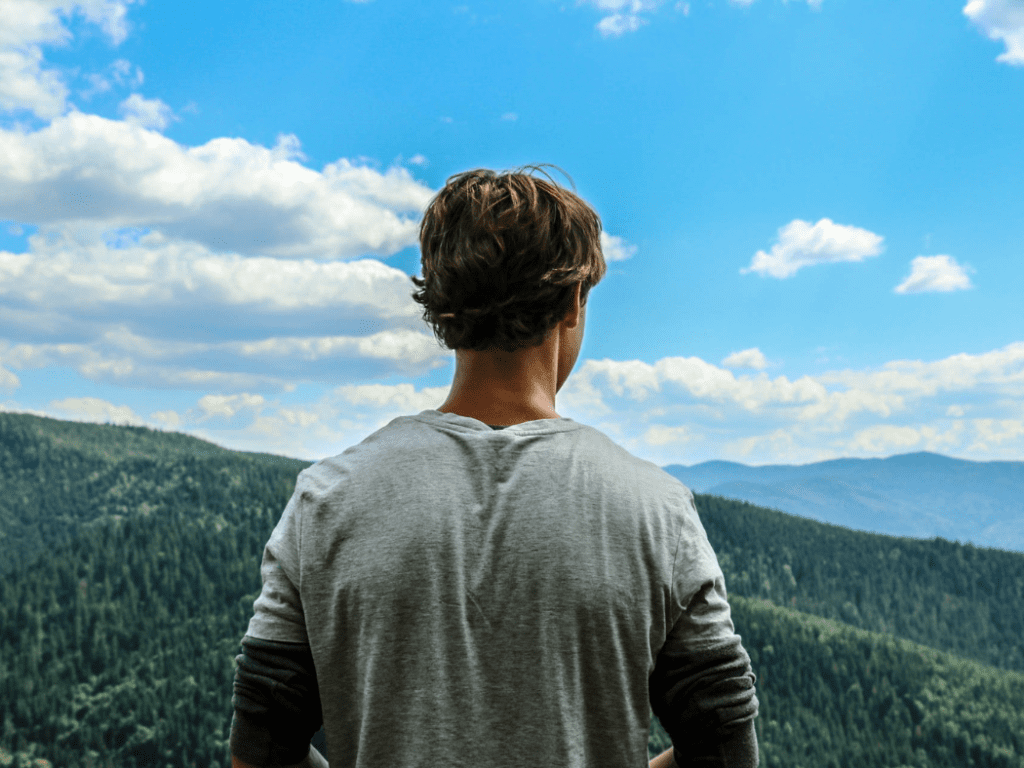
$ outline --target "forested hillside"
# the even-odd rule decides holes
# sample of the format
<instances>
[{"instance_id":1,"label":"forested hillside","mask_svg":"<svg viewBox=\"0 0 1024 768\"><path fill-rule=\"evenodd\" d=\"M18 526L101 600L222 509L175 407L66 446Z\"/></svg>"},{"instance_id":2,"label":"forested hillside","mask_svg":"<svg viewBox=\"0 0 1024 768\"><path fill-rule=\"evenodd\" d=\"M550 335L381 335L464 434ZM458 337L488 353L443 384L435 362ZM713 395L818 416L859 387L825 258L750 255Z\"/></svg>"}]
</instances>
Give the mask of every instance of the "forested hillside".
<instances>
[{"instance_id":1,"label":"forested hillside","mask_svg":"<svg viewBox=\"0 0 1024 768\"><path fill-rule=\"evenodd\" d=\"M866 533L801 518L718 497L696 495L701 519L723 568L729 593L765 599L773 603L878 632L889 633L997 667L1024 673L1024 554L935 539L923 540Z\"/></svg>"},{"instance_id":2,"label":"forested hillside","mask_svg":"<svg viewBox=\"0 0 1024 768\"><path fill-rule=\"evenodd\" d=\"M276 483L294 483L295 475L310 463L267 454L233 452L197 438L173 432L159 432L147 428L79 423L29 415L0 412L0 553L0 577L23 566L43 552L73 540L80 526L109 515L160 513L169 507L186 507L191 499L208 511L215 511L225 503L252 500L266 504L265 489L259 481L251 494L247 489L229 494L209 476L191 477L185 468L209 466L202 459L221 458L234 467L241 458L272 468L264 477L274 477Z\"/></svg>"},{"instance_id":3,"label":"forested hillside","mask_svg":"<svg viewBox=\"0 0 1024 768\"><path fill-rule=\"evenodd\" d=\"M751 657L760 705L756 728L764 768L852 768L860 766L931 768L937 766L1024 766L1024 673L1006 672L885 634L869 632L762 601L732 595L730 601L736 627ZM652 742L667 749L669 742L656 722L652 724Z\"/></svg>"},{"instance_id":4,"label":"forested hillside","mask_svg":"<svg viewBox=\"0 0 1024 768\"><path fill-rule=\"evenodd\" d=\"M130 428L79 424L0 413L0 484L18 491L2 501L2 532L13 531L21 548L34 541L38 554L22 557L0 583L0 764L42 757L57 766L227 766L234 659L260 587L261 552L306 462L230 452L184 436ZM1021 670L1020 616L1024 615L1024 555L966 547L940 540L916 541L859 533L711 497L697 497L699 512L725 571L736 624L758 675L762 766L1024 766L1024 676L1008 669ZM650 753L666 747L664 730L652 719ZM11 535L0 542L1 560L11 551ZM941 652L915 646L896 634Z\"/></svg>"}]
</instances>

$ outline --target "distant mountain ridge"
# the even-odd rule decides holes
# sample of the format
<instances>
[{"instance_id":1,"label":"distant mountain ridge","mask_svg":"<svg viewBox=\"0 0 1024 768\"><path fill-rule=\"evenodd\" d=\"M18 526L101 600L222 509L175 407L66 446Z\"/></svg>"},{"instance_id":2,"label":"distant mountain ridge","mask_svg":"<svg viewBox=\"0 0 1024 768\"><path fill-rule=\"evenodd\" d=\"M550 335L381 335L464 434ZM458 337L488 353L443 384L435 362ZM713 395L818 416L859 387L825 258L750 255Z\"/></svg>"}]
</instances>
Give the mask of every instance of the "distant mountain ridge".
<instances>
[{"instance_id":1,"label":"distant mountain ridge","mask_svg":"<svg viewBox=\"0 0 1024 768\"><path fill-rule=\"evenodd\" d=\"M803 465L750 466L726 461L710 461L691 466L669 465L662 468L697 493L721 496L857 530L918 538L941 538L1001 549L1024 551L1024 461L977 462L926 452L919 452L878 459L845 458Z\"/></svg>"}]
</instances>

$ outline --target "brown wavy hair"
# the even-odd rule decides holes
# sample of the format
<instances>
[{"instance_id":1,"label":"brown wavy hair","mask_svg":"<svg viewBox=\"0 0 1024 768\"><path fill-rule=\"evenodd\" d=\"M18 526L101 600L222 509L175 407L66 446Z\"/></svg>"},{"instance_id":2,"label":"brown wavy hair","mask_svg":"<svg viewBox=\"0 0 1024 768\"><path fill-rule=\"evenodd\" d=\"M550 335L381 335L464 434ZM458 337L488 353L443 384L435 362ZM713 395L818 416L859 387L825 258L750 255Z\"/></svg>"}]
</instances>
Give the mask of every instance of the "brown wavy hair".
<instances>
[{"instance_id":1,"label":"brown wavy hair","mask_svg":"<svg viewBox=\"0 0 1024 768\"><path fill-rule=\"evenodd\" d=\"M590 289L603 278L607 270L600 244L601 220L595 211L578 196L554 183L541 164L498 173L487 169L470 170L450 177L427 207L420 229L422 279L410 277L418 289L411 297L424 307L422 318L431 326L439 343L450 349L485 350L495 348L508 352L539 345L572 308L576 284L580 284L580 305L585 305ZM548 180L534 177L528 171L540 171Z\"/></svg>"}]
</instances>

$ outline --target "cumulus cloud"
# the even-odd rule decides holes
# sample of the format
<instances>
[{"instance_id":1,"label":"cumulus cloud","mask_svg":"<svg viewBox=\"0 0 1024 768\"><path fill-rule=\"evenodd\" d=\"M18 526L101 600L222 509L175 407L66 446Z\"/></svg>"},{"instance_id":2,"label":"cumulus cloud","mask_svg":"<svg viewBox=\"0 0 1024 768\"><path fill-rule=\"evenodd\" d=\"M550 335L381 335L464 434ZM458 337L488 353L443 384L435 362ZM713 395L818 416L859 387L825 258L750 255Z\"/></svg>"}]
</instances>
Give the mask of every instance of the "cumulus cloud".
<instances>
[{"instance_id":1,"label":"cumulus cloud","mask_svg":"<svg viewBox=\"0 0 1024 768\"><path fill-rule=\"evenodd\" d=\"M885 417L903 406L903 398L887 392L855 391L829 391L818 377L803 376L793 382L783 375L771 380L765 373L737 376L732 372L695 357L669 357L652 364L637 361L587 360L579 370L567 395L593 405L599 402L597 381L601 380L611 393L638 402L646 402L655 399L676 401L680 397L712 405L721 405L754 414L764 413L769 409L786 411L787 418L806 421L828 419L842 424L851 414L868 411Z\"/></svg>"},{"instance_id":2,"label":"cumulus cloud","mask_svg":"<svg viewBox=\"0 0 1024 768\"><path fill-rule=\"evenodd\" d=\"M757 370L762 370L768 366L768 361L762 352L757 348L751 348L741 351L732 353L722 361L722 365L728 368L740 369L745 368Z\"/></svg>"},{"instance_id":3,"label":"cumulus cloud","mask_svg":"<svg viewBox=\"0 0 1024 768\"><path fill-rule=\"evenodd\" d=\"M729 0L730 4L745 7L752 5L757 0ZM820 10L822 2L822 0L807 0L808 6L814 10ZM787 2L790 0L783 0L783 2Z\"/></svg>"},{"instance_id":4,"label":"cumulus cloud","mask_svg":"<svg viewBox=\"0 0 1024 768\"><path fill-rule=\"evenodd\" d=\"M68 90L61 72L55 68L44 68L42 46L66 46L72 36L64 21L76 13L84 17L86 21L99 26L116 46L127 37L128 28L126 19L127 7L135 0L3 0L1 7L3 21L0 25L0 110L28 110L43 119L51 119L65 112Z\"/></svg>"},{"instance_id":5,"label":"cumulus cloud","mask_svg":"<svg viewBox=\"0 0 1024 768\"><path fill-rule=\"evenodd\" d=\"M899 285L894 289L896 293L945 292L968 289L973 287L965 267L960 265L951 257L947 255L920 256L913 259L911 274Z\"/></svg>"},{"instance_id":6,"label":"cumulus cloud","mask_svg":"<svg viewBox=\"0 0 1024 768\"><path fill-rule=\"evenodd\" d=\"M988 451L1007 443L1017 443L1024 435L1024 420L1016 419L994 419L989 418L972 420L975 428L975 443L971 446L971 450Z\"/></svg>"},{"instance_id":7,"label":"cumulus cloud","mask_svg":"<svg viewBox=\"0 0 1024 768\"><path fill-rule=\"evenodd\" d=\"M157 411L150 414L150 418L154 425L163 428L174 430L178 429L182 424L182 418L176 411L170 410Z\"/></svg>"},{"instance_id":8,"label":"cumulus cloud","mask_svg":"<svg viewBox=\"0 0 1024 768\"><path fill-rule=\"evenodd\" d=\"M144 75L141 68L132 65L128 60L118 59L111 63L104 72L90 73L83 76L91 84L87 89L80 91L79 95L83 98L90 99L95 95L109 91L115 84L134 88L140 86L144 81Z\"/></svg>"},{"instance_id":9,"label":"cumulus cloud","mask_svg":"<svg viewBox=\"0 0 1024 768\"><path fill-rule=\"evenodd\" d=\"M51 401L47 407L50 412L59 414L64 418L76 421L95 422L104 423L108 422L120 425L142 426L146 421L136 414L132 408L126 405L115 405L108 401L93 397L83 397L81 398L69 398Z\"/></svg>"},{"instance_id":10,"label":"cumulus cloud","mask_svg":"<svg viewBox=\"0 0 1024 768\"><path fill-rule=\"evenodd\" d=\"M219 416L229 419L238 413L244 410L259 412L266 401L262 395L243 392L238 394L228 395L207 395L200 398L198 404L202 412L201 419L207 419L214 416Z\"/></svg>"},{"instance_id":11,"label":"cumulus cloud","mask_svg":"<svg viewBox=\"0 0 1024 768\"><path fill-rule=\"evenodd\" d=\"M914 450L924 450L934 452L946 452L962 443L965 430L963 423L957 422L947 429L943 430L931 425L902 426L881 424L857 431L845 444L850 454L889 455L904 453Z\"/></svg>"},{"instance_id":12,"label":"cumulus cloud","mask_svg":"<svg viewBox=\"0 0 1024 768\"><path fill-rule=\"evenodd\" d=\"M91 381L140 389L149 388L220 391L294 391L296 381L335 382L342 376L355 379L401 374L416 376L447 364L454 354L439 347L431 335L422 330L387 330L367 335L337 336L278 336L250 341L237 339L222 341L178 340L135 334L128 327L96 328L79 329L80 342L13 343L0 340L0 360L10 369L70 368ZM17 377L10 373L9 390L18 387Z\"/></svg>"},{"instance_id":13,"label":"cumulus cloud","mask_svg":"<svg viewBox=\"0 0 1024 768\"><path fill-rule=\"evenodd\" d=\"M635 32L648 23L649 19L642 14L656 12L667 0L578 0L577 4L585 4L593 6L604 14L595 26L597 30L603 37L612 38ZM671 7L676 11L688 17L691 10L691 3L680 0ZM756 0L729 0L730 6L747 7L753 4ZM808 6L814 10L820 10L823 0L807 0Z\"/></svg>"},{"instance_id":14,"label":"cumulus cloud","mask_svg":"<svg viewBox=\"0 0 1024 768\"><path fill-rule=\"evenodd\" d=\"M853 226L836 224L826 217L814 224L798 219L779 229L779 239L769 253L757 251L749 267L740 270L744 274L754 271L764 276L780 278L790 277L803 267L832 262L858 262L881 253L883 238L867 230Z\"/></svg>"},{"instance_id":15,"label":"cumulus cloud","mask_svg":"<svg viewBox=\"0 0 1024 768\"><path fill-rule=\"evenodd\" d=\"M196 424L191 418L202 410L192 409L182 418L182 424L193 434L234 449L274 453L313 461L342 452L384 426L398 415L406 415L437 407L444 402L449 387L439 387L416 389L410 384L390 385L347 385L338 387L310 402L298 405L284 405L276 400L269 400L247 411L236 421L238 426L225 428L218 421Z\"/></svg>"},{"instance_id":16,"label":"cumulus cloud","mask_svg":"<svg viewBox=\"0 0 1024 768\"><path fill-rule=\"evenodd\" d=\"M657 10L665 0L584 0L606 14L596 25L596 29L604 37L617 37L630 32L634 32L649 22L639 14Z\"/></svg>"},{"instance_id":17,"label":"cumulus cloud","mask_svg":"<svg viewBox=\"0 0 1024 768\"><path fill-rule=\"evenodd\" d=\"M964 14L988 37L993 40L1003 40L1006 50L996 58L997 61L1018 66L1024 65L1024 5L1018 0L969 0L962 10Z\"/></svg>"},{"instance_id":18,"label":"cumulus cloud","mask_svg":"<svg viewBox=\"0 0 1024 768\"><path fill-rule=\"evenodd\" d=\"M172 242L157 233L125 232L111 239L100 232L76 233L60 236L32 235L28 253L0 252L0 348L1 384L14 391L21 383L12 371L50 367L71 369L92 381L137 388L152 387L231 392L289 391L296 381L337 382L340 373L355 378L421 374L448 363L453 353L438 347L410 296L413 287L405 273L372 259L337 262L319 262L216 254L196 244ZM3 328L12 329L25 343L3 341Z\"/></svg>"},{"instance_id":19,"label":"cumulus cloud","mask_svg":"<svg viewBox=\"0 0 1024 768\"><path fill-rule=\"evenodd\" d=\"M2 366L0 366L0 390L14 391L20 387L21 385L20 379L13 373Z\"/></svg>"},{"instance_id":20,"label":"cumulus cloud","mask_svg":"<svg viewBox=\"0 0 1024 768\"><path fill-rule=\"evenodd\" d=\"M629 32L633 32L649 22L635 14L613 14L603 18L597 23L596 28L601 35L605 37L617 37Z\"/></svg>"},{"instance_id":21,"label":"cumulus cloud","mask_svg":"<svg viewBox=\"0 0 1024 768\"><path fill-rule=\"evenodd\" d=\"M146 99L136 92L120 103L119 108L126 122L148 129L162 131L175 117L170 107L159 99Z\"/></svg>"},{"instance_id":22,"label":"cumulus cloud","mask_svg":"<svg viewBox=\"0 0 1024 768\"><path fill-rule=\"evenodd\" d=\"M423 330L418 308L409 297L413 287L405 272L373 259L329 262L217 254L199 245L172 241L159 234L124 231L115 238L103 232L31 235L27 253L0 252L0 324L16 325L31 336L61 340L91 330L128 324L138 332L170 339L190 339L215 333L224 339L316 328L358 336L385 330ZM180 322L182 317L203 317L203 328Z\"/></svg>"},{"instance_id":23,"label":"cumulus cloud","mask_svg":"<svg viewBox=\"0 0 1024 768\"><path fill-rule=\"evenodd\" d=\"M291 391L296 388L292 381L278 372L271 374L240 372L227 369L231 360L216 359L211 354L205 361L201 355L190 356L180 350L169 349L157 339L147 339L151 348L158 350L157 359L147 355L147 350L123 350L118 348L117 339L101 339L87 343L35 344L3 342L12 367L17 369L70 368L89 381L140 389L148 388L190 390L211 390L232 392L257 390L272 391ZM200 348L190 350L194 353L205 351Z\"/></svg>"},{"instance_id":24,"label":"cumulus cloud","mask_svg":"<svg viewBox=\"0 0 1024 768\"><path fill-rule=\"evenodd\" d=\"M792 380L760 373L739 375L697 358L667 357L650 364L636 360L587 360L571 374L559 396L558 413L583 423L594 425L636 455L658 465L722 458L755 463L799 463L853 455L889 455L917 449L972 456L982 459L1018 457L1024 448L1024 421L1018 407L1024 395L1024 342L979 355L958 355L934 361L892 361L878 369L836 371ZM186 412L159 411L150 415L151 423L184 430L234 449L268 451L313 460L341 452L399 416L439 407L449 387L417 387L410 383L343 383L304 403L285 403L268 396L267 381L197 379L194 389L207 390ZM51 404L82 419L124 421L137 418L133 412L87 398ZM67 365L73 352L64 344L59 348L0 348L0 361L12 367L62 354ZM139 348L142 365L168 351L157 344L123 334L116 342L120 349ZM209 359L228 360L222 348L215 348ZM266 352L295 356L286 345ZM976 418L961 419L968 408ZM106 364L118 363L113 352Z\"/></svg>"},{"instance_id":25,"label":"cumulus cloud","mask_svg":"<svg viewBox=\"0 0 1024 768\"><path fill-rule=\"evenodd\" d=\"M297 163L298 139L283 135L274 148L266 148L239 138L217 138L197 147L186 147L140 125L72 111L38 131L0 130L0 143L7 149L0 157L0 219L32 222L44 229L88 223L106 228L147 227L172 239L191 241L219 251L294 258L349 258L370 253L388 255L417 242L418 219L434 191L413 179L407 170L396 166L383 173L343 158L316 171Z\"/></svg>"},{"instance_id":26,"label":"cumulus cloud","mask_svg":"<svg viewBox=\"0 0 1024 768\"><path fill-rule=\"evenodd\" d=\"M912 360L891 361L875 371L844 371L824 373L815 378L825 385L843 386L849 391L872 392L888 392L900 398L920 399L946 393L975 391L981 388L1013 398L1024 396L1024 342L1016 342L1000 349L976 355L962 353L931 362Z\"/></svg>"},{"instance_id":27,"label":"cumulus cloud","mask_svg":"<svg viewBox=\"0 0 1024 768\"><path fill-rule=\"evenodd\" d=\"M834 371L812 376L770 378L763 372L739 375L697 358L669 357L650 364L641 361L587 360L572 373L558 398L573 419L610 426L609 434L622 433L621 444L658 464L680 462L683 456L769 462L806 462L841 456L900 452L900 446L943 452L968 452L984 421L950 425L950 415L963 415L965 402L980 419L1002 412L999 435L1007 435L1001 444L991 440L984 444L1008 457L1024 448L1024 441L1013 432L1011 422L1023 421L1007 406L1024 398L1024 342L977 355L956 355L933 361L894 360L877 369ZM656 425L671 429L688 426L687 439L677 444L664 438L672 432L650 430ZM714 446L712 455L699 452ZM642 430L630 428L632 424L645 425ZM660 436L652 443L643 436Z\"/></svg>"},{"instance_id":28,"label":"cumulus cloud","mask_svg":"<svg viewBox=\"0 0 1024 768\"><path fill-rule=\"evenodd\" d=\"M600 234L600 242L602 253L607 263L610 262L626 260L632 257L637 251L637 246L628 244L622 237L611 235L603 231Z\"/></svg>"},{"instance_id":29,"label":"cumulus cloud","mask_svg":"<svg viewBox=\"0 0 1024 768\"><path fill-rule=\"evenodd\" d=\"M559 396L558 413L601 429L634 454L660 465L725 457L753 463L814 461L850 455L889 455L917 449L959 454L983 451L1010 458L1024 448L1024 418L998 414L999 406L983 392L1017 402L1024 394L1024 342L980 355L962 355L934 361L892 361L878 370L840 371L790 380L782 375L773 379L762 373L738 375L696 358L664 358L651 364L636 360L587 360L571 374ZM313 404L284 406L268 401L252 411L248 425L234 437L249 441L245 450L267 450L259 436L274 445L306 445L302 450L279 448L286 454L315 458L345 449L396 417L441 405L448 387L417 388L410 383L393 384L346 384L334 388ZM960 402L981 397L985 414L971 420L949 420L949 392Z\"/></svg>"}]
</instances>

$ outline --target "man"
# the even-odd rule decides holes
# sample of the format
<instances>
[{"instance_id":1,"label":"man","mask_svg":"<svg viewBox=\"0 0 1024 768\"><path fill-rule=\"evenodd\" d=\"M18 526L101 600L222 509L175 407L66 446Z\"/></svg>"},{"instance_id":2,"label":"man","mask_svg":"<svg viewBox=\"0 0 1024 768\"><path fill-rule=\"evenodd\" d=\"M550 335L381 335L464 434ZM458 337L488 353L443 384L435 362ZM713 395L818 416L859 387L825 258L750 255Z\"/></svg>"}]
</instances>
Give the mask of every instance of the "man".
<instances>
[{"instance_id":1,"label":"man","mask_svg":"<svg viewBox=\"0 0 1024 768\"><path fill-rule=\"evenodd\" d=\"M231 745L234 768L327 765L309 739L323 722L333 768L497 766L633 767L646 763L649 714L653 710L672 738L673 747L650 762L653 767L747 768L757 766L755 675L731 620L723 577L687 488L653 464L634 457L597 430L558 415L554 400L581 352L588 291L605 275L597 213L572 192L523 171L499 174L482 169L454 176L428 206L421 229L423 279L411 278L421 290L413 295L441 343L456 351L457 366L449 396L439 408L395 419L358 445L305 469L263 553L261 592L237 659Z\"/></svg>"}]
</instances>

